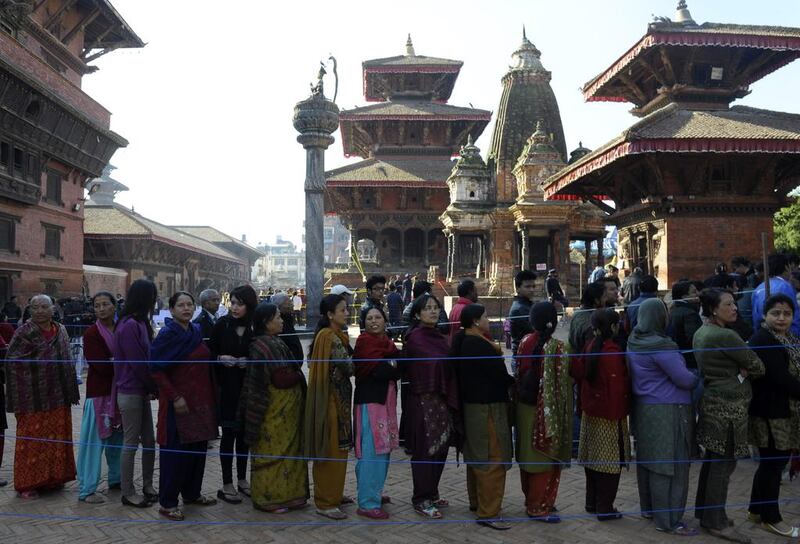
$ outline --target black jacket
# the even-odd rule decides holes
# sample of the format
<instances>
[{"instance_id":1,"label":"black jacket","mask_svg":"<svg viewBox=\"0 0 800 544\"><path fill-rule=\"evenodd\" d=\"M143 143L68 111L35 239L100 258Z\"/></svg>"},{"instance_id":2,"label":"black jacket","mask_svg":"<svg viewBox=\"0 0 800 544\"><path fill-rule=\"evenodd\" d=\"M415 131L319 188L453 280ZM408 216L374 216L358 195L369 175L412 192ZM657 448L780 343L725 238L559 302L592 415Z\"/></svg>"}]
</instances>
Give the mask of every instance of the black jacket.
<instances>
[{"instance_id":1,"label":"black jacket","mask_svg":"<svg viewBox=\"0 0 800 544\"><path fill-rule=\"evenodd\" d=\"M368 378L362 378L356 377L353 404L368 404L373 403L382 405L386 403L388 388L390 382L399 379L399 371L388 362L382 362L373 369Z\"/></svg>"},{"instance_id":2,"label":"black jacket","mask_svg":"<svg viewBox=\"0 0 800 544\"><path fill-rule=\"evenodd\" d=\"M454 340L454 347L450 356L455 357L456 371L459 382L459 391L462 402L466 403L485 404L509 401L509 387L514 383L514 379L509 375L503 357L499 355L489 342L485 339L461 332Z\"/></svg>"},{"instance_id":3,"label":"black jacket","mask_svg":"<svg viewBox=\"0 0 800 544\"><path fill-rule=\"evenodd\" d=\"M526 335L532 332L532 328L529 317L532 306L532 302L528 299L519 296L515 296L510 310L509 315L512 343L512 353L516 355L519 344Z\"/></svg>"},{"instance_id":4,"label":"black jacket","mask_svg":"<svg viewBox=\"0 0 800 544\"><path fill-rule=\"evenodd\" d=\"M787 349L766 329L762 327L752 335L748 343L752 347L762 347L754 350L765 365L765 375L752 381L752 398L749 411L750 415L771 419L786 418L790 417L789 398L800 398L800 381L789 373L790 358Z\"/></svg>"},{"instance_id":5,"label":"black jacket","mask_svg":"<svg viewBox=\"0 0 800 544\"><path fill-rule=\"evenodd\" d=\"M202 338L208 343L210 340L215 323L209 315L205 310L201 310L201 313L195 318L193 322L199 325L202 333Z\"/></svg>"},{"instance_id":6,"label":"black jacket","mask_svg":"<svg viewBox=\"0 0 800 544\"><path fill-rule=\"evenodd\" d=\"M676 300L673 305L670 315L670 320L669 329L670 335L681 350L692 350L694 333L702 326L702 321L699 314L699 309L696 305L688 303L683 300ZM693 352L686 352L684 356L687 368L697 368L697 363Z\"/></svg>"},{"instance_id":7,"label":"black jacket","mask_svg":"<svg viewBox=\"0 0 800 544\"><path fill-rule=\"evenodd\" d=\"M301 367L304 359L302 346L299 335L298 336L294 327L294 315L281 315L283 322L282 334L280 337L289 348L295 360Z\"/></svg>"}]
</instances>

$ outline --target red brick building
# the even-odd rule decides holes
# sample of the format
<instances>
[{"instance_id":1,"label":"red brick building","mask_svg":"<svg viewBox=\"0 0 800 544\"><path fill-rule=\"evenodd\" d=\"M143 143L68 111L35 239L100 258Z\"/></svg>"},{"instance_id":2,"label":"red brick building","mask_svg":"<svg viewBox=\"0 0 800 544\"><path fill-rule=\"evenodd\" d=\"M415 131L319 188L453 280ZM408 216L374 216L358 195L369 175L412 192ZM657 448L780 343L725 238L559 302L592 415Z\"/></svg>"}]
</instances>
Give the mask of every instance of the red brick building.
<instances>
[{"instance_id":1,"label":"red brick building","mask_svg":"<svg viewBox=\"0 0 800 544\"><path fill-rule=\"evenodd\" d=\"M682 278L703 278L712 273L715 262L728 262L736 255L755 257L761 254L761 233L767 233L771 244L774 213L785 203L787 192L800 184L800 115L730 105L734 100L746 96L752 83L800 57L800 28L711 23L697 24L682 1L674 19L651 23L642 39L607 69L584 86L583 93L588 101L630 102L635 106L631 113L642 118L616 138L564 168L545 181L545 199L572 195L591 201L607 213L606 222L619 228L619 255L628 271L637 265L658 278L663 288ZM613 207L602 201L613 201Z\"/></svg>"},{"instance_id":2,"label":"red brick building","mask_svg":"<svg viewBox=\"0 0 800 544\"><path fill-rule=\"evenodd\" d=\"M140 40L107 0L17 0L0 3L0 301L6 300L12 293L24 298L41 291L60 296L80 295L83 282L83 213L84 187L87 180L99 176L116 150L128 142L110 129L110 113L80 89L82 77L96 70L91 61L117 48L144 46Z\"/></svg>"}]
</instances>

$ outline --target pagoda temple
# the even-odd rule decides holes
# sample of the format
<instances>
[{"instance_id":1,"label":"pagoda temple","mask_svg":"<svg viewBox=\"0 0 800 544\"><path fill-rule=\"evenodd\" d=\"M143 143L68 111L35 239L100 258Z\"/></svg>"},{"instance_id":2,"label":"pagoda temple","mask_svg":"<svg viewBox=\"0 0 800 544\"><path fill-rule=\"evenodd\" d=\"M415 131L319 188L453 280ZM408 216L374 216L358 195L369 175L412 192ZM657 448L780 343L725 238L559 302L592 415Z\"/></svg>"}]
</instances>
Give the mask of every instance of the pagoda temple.
<instances>
[{"instance_id":1,"label":"pagoda temple","mask_svg":"<svg viewBox=\"0 0 800 544\"><path fill-rule=\"evenodd\" d=\"M619 228L619 255L626 271L638 266L657 277L664 287L683 277L696 278L710 275L715 262L725 262L738 255L754 257L761 254L761 232L773 237L773 214L785 204L787 192L800 184L800 115L730 105L750 93L750 85L800 56L800 28L710 23L696 24L683 0L673 20L661 18L650 24L644 36L602 73L584 85L583 94L587 101L629 102L635 106L630 112L641 119L614 139L546 179L544 198L579 197L593 203L607 214L606 222Z\"/></svg>"},{"instance_id":2,"label":"pagoda temple","mask_svg":"<svg viewBox=\"0 0 800 544\"><path fill-rule=\"evenodd\" d=\"M454 165L451 159L470 138L477 139L492 117L489 111L447 104L463 63L461 61L417 55L409 35L405 55L366 61L362 65L364 97L371 105L340 111L340 128L345 156L362 156L362 161L326 172L325 208L327 213L336 213L351 234L351 239L362 254L362 263L367 271L395 274L421 271L431 265L444 265L448 251L439 217L448 205L448 180Z\"/></svg>"}]
</instances>

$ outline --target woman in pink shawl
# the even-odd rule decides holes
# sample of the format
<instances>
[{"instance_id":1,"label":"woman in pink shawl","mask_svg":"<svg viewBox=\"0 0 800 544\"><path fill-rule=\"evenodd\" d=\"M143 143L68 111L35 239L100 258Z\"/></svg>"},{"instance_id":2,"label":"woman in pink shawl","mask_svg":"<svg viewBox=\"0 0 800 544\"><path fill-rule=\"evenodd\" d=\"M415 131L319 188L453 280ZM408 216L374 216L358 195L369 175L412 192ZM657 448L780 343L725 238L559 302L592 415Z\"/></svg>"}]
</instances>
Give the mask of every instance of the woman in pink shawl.
<instances>
[{"instance_id":1,"label":"woman in pink shawl","mask_svg":"<svg viewBox=\"0 0 800 544\"><path fill-rule=\"evenodd\" d=\"M112 353L115 306L113 295L107 292L99 292L91 299L97 321L85 331L83 339L84 353L89 366L77 464L79 487L79 500L94 504L105 502L105 497L97 492L101 476L102 459L104 452L108 468L108 489L120 489L120 459L123 437L114 384L114 370Z\"/></svg>"}]
</instances>

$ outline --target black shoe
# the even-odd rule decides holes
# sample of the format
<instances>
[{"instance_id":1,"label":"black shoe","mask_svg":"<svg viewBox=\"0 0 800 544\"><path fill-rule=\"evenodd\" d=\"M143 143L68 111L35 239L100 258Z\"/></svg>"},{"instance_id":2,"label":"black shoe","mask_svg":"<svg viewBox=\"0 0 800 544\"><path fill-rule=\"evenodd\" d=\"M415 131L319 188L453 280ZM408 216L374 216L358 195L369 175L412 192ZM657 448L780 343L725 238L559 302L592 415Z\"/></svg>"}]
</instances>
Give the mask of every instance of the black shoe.
<instances>
[{"instance_id":1,"label":"black shoe","mask_svg":"<svg viewBox=\"0 0 800 544\"><path fill-rule=\"evenodd\" d=\"M483 520L479 519L475 521L479 525L491 528L495 530L502 531L511 529L512 527L510 524L501 520Z\"/></svg>"},{"instance_id":2,"label":"black shoe","mask_svg":"<svg viewBox=\"0 0 800 544\"><path fill-rule=\"evenodd\" d=\"M143 495L148 503L153 504L157 502L158 502L159 498L158 492L154 493L146 493L146 492Z\"/></svg>"},{"instance_id":3,"label":"black shoe","mask_svg":"<svg viewBox=\"0 0 800 544\"><path fill-rule=\"evenodd\" d=\"M124 495L121 499L121 504L138 508L146 508L152 505L145 497L141 502L134 502L127 498Z\"/></svg>"},{"instance_id":4,"label":"black shoe","mask_svg":"<svg viewBox=\"0 0 800 544\"><path fill-rule=\"evenodd\" d=\"M585 506L585 511L590 514L596 514L596 508L588 506Z\"/></svg>"},{"instance_id":5,"label":"black shoe","mask_svg":"<svg viewBox=\"0 0 800 544\"><path fill-rule=\"evenodd\" d=\"M617 510L613 508L612 512L607 513L597 514L597 519L600 521L608 521L621 519L624 516Z\"/></svg>"}]
</instances>

